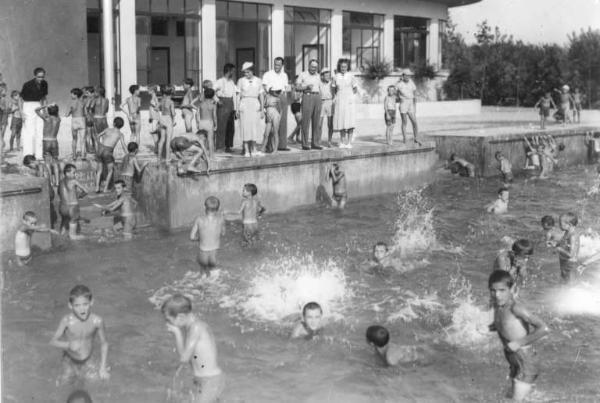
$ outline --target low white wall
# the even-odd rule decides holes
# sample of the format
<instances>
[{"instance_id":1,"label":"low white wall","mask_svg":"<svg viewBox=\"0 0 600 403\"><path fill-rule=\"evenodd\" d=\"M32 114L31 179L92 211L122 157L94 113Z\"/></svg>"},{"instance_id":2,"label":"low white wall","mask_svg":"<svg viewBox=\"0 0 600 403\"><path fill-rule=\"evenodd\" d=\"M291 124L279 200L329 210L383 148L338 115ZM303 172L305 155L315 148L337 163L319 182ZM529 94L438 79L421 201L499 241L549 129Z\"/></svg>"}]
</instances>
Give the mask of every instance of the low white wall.
<instances>
[{"instance_id":1,"label":"low white wall","mask_svg":"<svg viewBox=\"0 0 600 403\"><path fill-rule=\"evenodd\" d=\"M416 111L417 117L435 117L469 115L481 114L481 100L461 100L459 101L446 101L424 102L417 102ZM357 119L372 119L381 115L383 121L383 104L361 104L356 108L357 114Z\"/></svg>"}]
</instances>

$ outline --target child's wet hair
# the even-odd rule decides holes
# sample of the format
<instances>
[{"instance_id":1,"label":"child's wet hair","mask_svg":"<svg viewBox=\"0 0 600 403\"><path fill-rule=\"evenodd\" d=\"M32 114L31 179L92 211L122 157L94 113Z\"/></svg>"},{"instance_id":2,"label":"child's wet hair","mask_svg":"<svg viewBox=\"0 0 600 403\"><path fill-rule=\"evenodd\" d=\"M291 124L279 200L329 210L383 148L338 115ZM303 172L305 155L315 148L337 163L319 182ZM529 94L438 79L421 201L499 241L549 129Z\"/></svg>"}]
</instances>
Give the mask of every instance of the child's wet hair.
<instances>
[{"instance_id":1,"label":"child's wet hair","mask_svg":"<svg viewBox=\"0 0 600 403\"><path fill-rule=\"evenodd\" d=\"M36 160L35 156L30 154L26 155L25 155L23 159L23 165L28 166L33 162L37 161Z\"/></svg>"},{"instance_id":2,"label":"child's wet hair","mask_svg":"<svg viewBox=\"0 0 600 403\"><path fill-rule=\"evenodd\" d=\"M47 107L47 111L50 116L53 116L58 117L59 113L59 109L58 105L51 105Z\"/></svg>"},{"instance_id":3,"label":"child's wet hair","mask_svg":"<svg viewBox=\"0 0 600 403\"><path fill-rule=\"evenodd\" d=\"M564 151L566 147L564 143L560 143L558 146L558 150L560 151Z\"/></svg>"},{"instance_id":4,"label":"child's wet hair","mask_svg":"<svg viewBox=\"0 0 600 403\"><path fill-rule=\"evenodd\" d=\"M215 93L215 91L211 88L205 88L204 91L204 97L207 99L212 99L214 97Z\"/></svg>"},{"instance_id":5,"label":"child's wet hair","mask_svg":"<svg viewBox=\"0 0 600 403\"><path fill-rule=\"evenodd\" d=\"M305 316L306 316L307 311L312 310L318 310L322 313L321 314L323 313L322 308L318 303L313 301L314 302L309 302L306 304L304 306L302 310L302 315Z\"/></svg>"},{"instance_id":6,"label":"child's wet hair","mask_svg":"<svg viewBox=\"0 0 600 403\"><path fill-rule=\"evenodd\" d=\"M117 129L121 129L124 125L124 120L120 117L115 117L113 121L113 126L117 128Z\"/></svg>"},{"instance_id":7,"label":"child's wet hair","mask_svg":"<svg viewBox=\"0 0 600 403\"><path fill-rule=\"evenodd\" d=\"M500 195L504 192L509 192L509 189L505 187L503 187L498 190L498 194Z\"/></svg>"},{"instance_id":8,"label":"child's wet hair","mask_svg":"<svg viewBox=\"0 0 600 403\"><path fill-rule=\"evenodd\" d=\"M135 91L139 90L139 85L134 84L129 87L129 91L132 95L136 92Z\"/></svg>"},{"instance_id":9,"label":"child's wet hair","mask_svg":"<svg viewBox=\"0 0 600 403\"><path fill-rule=\"evenodd\" d=\"M189 85L191 88L194 84L194 83L193 79L189 78L185 78L187 79L184 79L184 84Z\"/></svg>"},{"instance_id":10,"label":"child's wet hair","mask_svg":"<svg viewBox=\"0 0 600 403\"><path fill-rule=\"evenodd\" d=\"M65 165L63 169L63 173L66 174L69 172L76 170L76 166L72 164L69 163Z\"/></svg>"},{"instance_id":11,"label":"child's wet hair","mask_svg":"<svg viewBox=\"0 0 600 403\"><path fill-rule=\"evenodd\" d=\"M139 148L139 147L138 143L134 142L129 142L127 146L127 151L130 153L132 153L138 150Z\"/></svg>"},{"instance_id":12,"label":"child's wet hair","mask_svg":"<svg viewBox=\"0 0 600 403\"><path fill-rule=\"evenodd\" d=\"M555 221L553 217L549 215L545 215L547 216L543 216L541 220L541 224L544 226L554 227L555 225Z\"/></svg>"},{"instance_id":13,"label":"child's wet hair","mask_svg":"<svg viewBox=\"0 0 600 403\"><path fill-rule=\"evenodd\" d=\"M533 253L533 245L529 240L525 239L520 239L513 243L512 247L512 251L518 256L523 256L532 255Z\"/></svg>"},{"instance_id":14,"label":"child's wet hair","mask_svg":"<svg viewBox=\"0 0 600 403\"><path fill-rule=\"evenodd\" d=\"M126 184L124 180L120 179L119 179L115 181L114 180L114 185L120 184L118 185L120 185L124 188L126 188Z\"/></svg>"},{"instance_id":15,"label":"child's wet hair","mask_svg":"<svg viewBox=\"0 0 600 403\"><path fill-rule=\"evenodd\" d=\"M197 135L202 136L208 137L208 133L207 130L203 129L201 129L196 132Z\"/></svg>"},{"instance_id":16,"label":"child's wet hair","mask_svg":"<svg viewBox=\"0 0 600 403\"><path fill-rule=\"evenodd\" d=\"M374 325L367 328L366 334L366 338L369 343L373 343L377 347L383 347L388 344L390 336L388 331L384 326Z\"/></svg>"},{"instance_id":17,"label":"child's wet hair","mask_svg":"<svg viewBox=\"0 0 600 403\"><path fill-rule=\"evenodd\" d=\"M495 153L495 157L496 159L502 156L503 156L503 155L501 151L498 151Z\"/></svg>"},{"instance_id":18,"label":"child's wet hair","mask_svg":"<svg viewBox=\"0 0 600 403\"><path fill-rule=\"evenodd\" d=\"M90 301L92 300L92 293L90 289L86 286L84 285L76 285L76 286L72 288L69 294L69 302L72 303L76 298L80 297L84 297Z\"/></svg>"},{"instance_id":19,"label":"child's wet hair","mask_svg":"<svg viewBox=\"0 0 600 403\"><path fill-rule=\"evenodd\" d=\"M494 270L490 275L488 281L488 288L490 288L491 290L492 285L496 283L503 282L510 288L514 285L514 280L510 273L508 271L502 270Z\"/></svg>"},{"instance_id":20,"label":"child's wet hair","mask_svg":"<svg viewBox=\"0 0 600 403\"><path fill-rule=\"evenodd\" d=\"M206 211L214 212L218 211L220 206L220 202L218 198L214 196L209 196L205 201L205 203L204 203Z\"/></svg>"},{"instance_id":21,"label":"child's wet hair","mask_svg":"<svg viewBox=\"0 0 600 403\"><path fill-rule=\"evenodd\" d=\"M83 95L83 91L79 88L74 88L72 89L71 89L70 93L74 95L78 98L79 98Z\"/></svg>"},{"instance_id":22,"label":"child's wet hair","mask_svg":"<svg viewBox=\"0 0 600 403\"><path fill-rule=\"evenodd\" d=\"M561 217L565 217L567 220L567 222L573 226L576 226L578 223L578 218L576 214L569 212L562 215L564 216Z\"/></svg>"},{"instance_id":23,"label":"child's wet hair","mask_svg":"<svg viewBox=\"0 0 600 403\"><path fill-rule=\"evenodd\" d=\"M161 91L163 95L170 96L172 95L174 90L172 86L170 85L164 85L161 87Z\"/></svg>"},{"instance_id":24,"label":"child's wet hair","mask_svg":"<svg viewBox=\"0 0 600 403\"><path fill-rule=\"evenodd\" d=\"M100 93L100 96L105 97L105 92L106 92L104 87L102 86L98 86L96 87L96 91L99 95Z\"/></svg>"},{"instance_id":25,"label":"child's wet hair","mask_svg":"<svg viewBox=\"0 0 600 403\"><path fill-rule=\"evenodd\" d=\"M23 218L24 219L32 218L33 219L37 218L36 213L32 211L28 211L24 213Z\"/></svg>"},{"instance_id":26,"label":"child's wet hair","mask_svg":"<svg viewBox=\"0 0 600 403\"><path fill-rule=\"evenodd\" d=\"M161 310L164 314L170 317L175 317L179 314L185 314L190 313L192 309L191 300L187 297L181 294L174 294L163 303Z\"/></svg>"},{"instance_id":27,"label":"child's wet hair","mask_svg":"<svg viewBox=\"0 0 600 403\"><path fill-rule=\"evenodd\" d=\"M20 95L20 92L16 90L13 90L11 93L11 98L15 98L13 97Z\"/></svg>"},{"instance_id":28,"label":"child's wet hair","mask_svg":"<svg viewBox=\"0 0 600 403\"><path fill-rule=\"evenodd\" d=\"M252 196L255 196L257 193L257 188L255 184L251 183L248 183L244 185L244 189L245 189L250 192Z\"/></svg>"},{"instance_id":29,"label":"child's wet hair","mask_svg":"<svg viewBox=\"0 0 600 403\"><path fill-rule=\"evenodd\" d=\"M385 248L386 252L389 250L388 244L382 241L378 241L373 247L373 252L375 251L378 246L383 246Z\"/></svg>"}]
</instances>

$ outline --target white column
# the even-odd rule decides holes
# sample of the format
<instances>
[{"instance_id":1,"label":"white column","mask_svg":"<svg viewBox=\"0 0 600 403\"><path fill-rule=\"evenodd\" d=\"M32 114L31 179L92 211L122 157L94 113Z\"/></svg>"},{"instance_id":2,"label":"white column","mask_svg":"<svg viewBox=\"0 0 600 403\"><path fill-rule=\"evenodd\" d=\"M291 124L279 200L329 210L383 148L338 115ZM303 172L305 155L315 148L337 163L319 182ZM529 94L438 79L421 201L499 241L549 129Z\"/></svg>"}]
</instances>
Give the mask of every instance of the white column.
<instances>
[{"instance_id":1,"label":"white column","mask_svg":"<svg viewBox=\"0 0 600 403\"><path fill-rule=\"evenodd\" d=\"M201 26L202 36L201 50L202 54L202 80L206 80L206 79L214 81L217 79L217 69L216 62L217 58L216 47L216 7L215 0L202 0L202 22Z\"/></svg>"},{"instance_id":2,"label":"white column","mask_svg":"<svg viewBox=\"0 0 600 403\"><path fill-rule=\"evenodd\" d=\"M115 77L114 68L115 64L113 24L113 13L112 0L102 0L102 28L103 50L103 58L104 80L103 85L106 91L105 95L109 102L109 109L108 114L112 115L114 111L115 83Z\"/></svg>"},{"instance_id":3,"label":"white column","mask_svg":"<svg viewBox=\"0 0 600 403\"><path fill-rule=\"evenodd\" d=\"M428 63L434 66L436 70L440 68L440 60L438 60L439 33L439 24L437 19L429 19L428 22L428 34L427 47L426 51Z\"/></svg>"},{"instance_id":4,"label":"white column","mask_svg":"<svg viewBox=\"0 0 600 403\"><path fill-rule=\"evenodd\" d=\"M278 3L273 5L272 12L272 20L271 18L272 25L271 27L272 31L272 50L271 59L274 59L276 57L284 57L285 53L285 26L284 15L285 17L284 7L283 3Z\"/></svg>"},{"instance_id":5,"label":"white column","mask_svg":"<svg viewBox=\"0 0 600 403\"><path fill-rule=\"evenodd\" d=\"M119 43L121 74L121 96L123 99L127 96L129 86L137 83L137 57L136 34L135 0L121 0L119 3Z\"/></svg>"},{"instance_id":6,"label":"white column","mask_svg":"<svg viewBox=\"0 0 600 403\"><path fill-rule=\"evenodd\" d=\"M332 11L331 22L331 65L330 67L333 71L336 67L338 59L342 58L343 54L343 10L339 9L335 9Z\"/></svg>"},{"instance_id":7,"label":"white column","mask_svg":"<svg viewBox=\"0 0 600 403\"><path fill-rule=\"evenodd\" d=\"M383 31L383 59L388 62L393 66L394 60L394 14L385 14L384 18Z\"/></svg>"}]
</instances>

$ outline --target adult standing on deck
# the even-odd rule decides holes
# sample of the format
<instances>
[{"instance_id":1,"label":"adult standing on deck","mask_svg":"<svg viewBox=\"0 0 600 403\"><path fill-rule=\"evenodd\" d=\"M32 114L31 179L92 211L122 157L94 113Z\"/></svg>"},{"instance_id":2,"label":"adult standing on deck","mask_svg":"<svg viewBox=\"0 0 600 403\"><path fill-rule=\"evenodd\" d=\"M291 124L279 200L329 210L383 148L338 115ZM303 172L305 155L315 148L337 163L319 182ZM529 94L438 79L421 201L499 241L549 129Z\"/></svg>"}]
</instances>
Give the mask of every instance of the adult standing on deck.
<instances>
[{"instance_id":1,"label":"adult standing on deck","mask_svg":"<svg viewBox=\"0 0 600 403\"><path fill-rule=\"evenodd\" d=\"M266 94L278 94L279 100L279 112L280 118L279 123L279 127L274 129L278 131L278 143L277 151L291 151L287 146L287 128L288 106L288 95L290 91L289 79L283 68L284 59L281 57L275 57L273 65L273 69L267 72L263 76L263 86Z\"/></svg>"},{"instance_id":2,"label":"adult standing on deck","mask_svg":"<svg viewBox=\"0 0 600 403\"><path fill-rule=\"evenodd\" d=\"M216 94L218 98L217 113L217 122L216 149L219 150L225 148L225 152L232 152L235 128L234 123L236 107L237 95L238 90L233 79L235 65L228 63L223 68L223 76L216 81L215 86Z\"/></svg>"},{"instance_id":3,"label":"adult standing on deck","mask_svg":"<svg viewBox=\"0 0 600 403\"><path fill-rule=\"evenodd\" d=\"M262 136L260 132L260 121L264 119L263 98L263 91L261 79L254 75L254 65L250 62L244 62L242 66L242 73L245 75L239 79L237 85L239 93L238 111L236 113L240 121L240 129L243 145L243 155L250 157L253 155L262 155L262 152L256 150L256 143L261 140Z\"/></svg>"},{"instance_id":4,"label":"adult standing on deck","mask_svg":"<svg viewBox=\"0 0 600 403\"><path fill-rule=\"evenodd\" d=\"M318 70L319 65L317 59L312 59L309 63L309 70L303 72L298 76L296 89L303 92L301 109L302 113L302 149L306 150L315 149L320 150L323 148L319 145L321 135L320 130L321 108L320 83L321 79ZM311 128L312 136L310 147L308 142L309 132L309 126Z\"/></svg>"},{"instance_id":5,"label":"adult standing on deck","mask_svg":"<svg viewBox=\"0 0 600 403\"><path fill-rule=\"evenodd\" d=\"M348 59L339 59L337 65L337 70L332 83L332 87L335 93L333 126L335 131L340 131L340 148L352 148L352 138L356 122L355 98L357 91L358 84L353 74L349 72L350 62Z\"/></svg>"},{"instance_id":6,"label":"adult standing on deck","mask_svg":"<svg viewBox=\"0 0 600 403\"><path fill-rule=\"evenodd\" d=\"M34 155L36 159L41 160L43 157L42 147L43 129L43 121L35 112L36 108L45 105L47 102L46 98L48 94L48 85L45 80L46 72L41 66L34 69L34 78L24 83L21 91L21 95L23 102L23 115L24 121L22 129L22 148L23 155Z\"/></svg>"},{"instance_id":7,"label":"adult standing on deck","mask_svg":"<svg viewBox=\"0 0 600 403\"><path fill-rule=\"evenodd\" d=\"M399 100L399 106L401 118L401 127L403 138L403 142L406 143L406 136L407 118L410 119L413 130L414 138L414 142L419 145L422 145L418 140L418 128L416 118L416 86L409 76L412 74L410 70L406 69L402 72L401 80L397 85L397 92Z\"/></svg>"}]
</instances>

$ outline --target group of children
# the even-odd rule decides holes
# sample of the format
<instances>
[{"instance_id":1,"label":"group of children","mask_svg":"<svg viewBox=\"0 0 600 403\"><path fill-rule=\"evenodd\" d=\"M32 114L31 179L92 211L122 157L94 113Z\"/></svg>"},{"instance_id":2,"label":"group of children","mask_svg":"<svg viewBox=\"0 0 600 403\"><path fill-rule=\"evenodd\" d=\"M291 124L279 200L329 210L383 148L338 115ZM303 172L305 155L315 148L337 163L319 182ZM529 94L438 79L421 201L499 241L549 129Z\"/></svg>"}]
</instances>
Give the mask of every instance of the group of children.
<instances>
[{"instance_id":1,"label":"group of children","mask_svg":"<svg viewBox=\"0 0 600 403\"><path fill-rule=\"evenodd\" d=\"M577 87L573 93L570 92L570 87L567 85L563 85L560 90L554 88L554 92L558 94L560 101L558 109L554 102L551 91L546 91L544 95L540 98L534 106L535 109L539 109L540 123L541 129L545 129L547 120L550 115L550 109L556 109L554 116L558 122L569 123L580 123L581 113L582 109L583 95Z\"/></svg>"}]
</instances>

